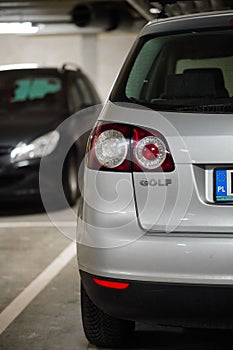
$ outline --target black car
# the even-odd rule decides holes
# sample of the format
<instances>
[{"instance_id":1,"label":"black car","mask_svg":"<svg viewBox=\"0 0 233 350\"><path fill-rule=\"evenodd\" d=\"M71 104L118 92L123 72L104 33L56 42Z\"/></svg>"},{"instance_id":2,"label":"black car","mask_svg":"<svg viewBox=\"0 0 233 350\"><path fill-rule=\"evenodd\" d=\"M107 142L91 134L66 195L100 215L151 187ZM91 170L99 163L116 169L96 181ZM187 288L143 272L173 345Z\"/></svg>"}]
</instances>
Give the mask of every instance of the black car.
<instances>
[{"instance_id":1,"label":"black car","mask_svg":"<svg viewBox=\"0 0 233 350\"><path fill-rule=\"evenodd\" d=\"M67 153L63 163L62 180L65 194L69 204L74 205L79 194L78 179L78 168L84 156L89 130L81 136L78 132L79 111L91 106L100 105L100 99L93 85L87 77L80 69L64 64L62 68L31 68L0 70L0 200L31 199L40 198L39 172L42 155L48 159L48 165L59 162L59 154L58 150L64 147L64 140L72 138L74 142ZM58 126L71 115L75 116L66 130L59 131ZM51 192L56 190L54 175L53 178L46 178L46 185ZM94 108L88 118L89 124L91 130L97 116L97 112ZM75 126L73 120L77 121ZM78 134L80 139L76 140Z\"/></svg>"}]
</instances>

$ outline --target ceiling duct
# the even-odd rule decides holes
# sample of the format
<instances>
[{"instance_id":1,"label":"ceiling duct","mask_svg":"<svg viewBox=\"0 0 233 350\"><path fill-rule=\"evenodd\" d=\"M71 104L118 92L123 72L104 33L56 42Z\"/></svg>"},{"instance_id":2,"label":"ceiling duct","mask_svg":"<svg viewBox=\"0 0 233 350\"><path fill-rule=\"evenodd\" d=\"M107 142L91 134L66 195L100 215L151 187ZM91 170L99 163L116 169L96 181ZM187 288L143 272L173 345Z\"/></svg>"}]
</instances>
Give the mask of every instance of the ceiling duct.
<instances>
[{"instance_id":1,"label":"ceiling duct","mask_svg":"<svg viewBox=\"0 0 233 350\"><path fill-rule=\"evenodd\" d=\"M161 13L158 17L170 17L190 14L195 13L199 13L215 11L222 11L226 10L233 9L233 0L207 0L203 1L199 0L157 0L156 2L153 0L145 0L148 2L154 4L152 5L161 9Z\"/></svg>"},{"instance_id":2,"label":"ceiling duct","mask_svg":"<svg viewBox=\"0 0 233 350\"><path fill-rule=\"evenodd\" d=\"M77 4L71 11L72 21L79 27L95 27L100 28L105 31L109 31L117 29L126 29L132 26L133 22L139 18L136 12L123 3L114 4L109 2L98 2L94 2L84 3Z\"/></svg>"}]
</instances>

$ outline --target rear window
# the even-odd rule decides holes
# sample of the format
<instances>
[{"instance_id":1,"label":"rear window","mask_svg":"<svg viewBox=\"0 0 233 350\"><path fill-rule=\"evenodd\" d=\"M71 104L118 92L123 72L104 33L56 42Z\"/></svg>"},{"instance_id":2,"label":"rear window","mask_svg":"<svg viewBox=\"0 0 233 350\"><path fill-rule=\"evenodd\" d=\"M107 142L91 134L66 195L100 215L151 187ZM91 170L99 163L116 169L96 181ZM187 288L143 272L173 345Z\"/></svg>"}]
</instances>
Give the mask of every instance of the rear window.
<instances>
[{"instance_id":1,"label":"rear window","mask_svg":"<svg viewBox=\"0 0 233 350\"><path fill-rule=\"evenodd\" d=\"M170 111L211 112L217 112L221 113L233 112L233 46L229 43L233 43L233 34L232 30L226 30L219 32L219 31L188 33L158 37L149 37L141 39L130 60L120 75L112 94L113 101L129 101L145 105L158 110Z\"/></svg>"},{"instance_id":2,"label":"rear window","mask_svg":"<svg viewBox=\"0 0 233 350\"><path fill-rule=\"evenodd\" d=\"M64 98L62 82L58 74L50 72L31 70L16 70L14 71L4 71L0 72L0 107L1 111L6 111L15 109L19 112L24 110L31 111L38 110L36 111L59 110L64 105Z\"/></svg>"},{"instance_id":3,"label":"rear window","mask_svg":"<svg viewBox=\"0 0 233 350\"><path fill-rule=\"evenodd\" d=\"M56 78L48 77L30 77L26 78L15 79L12 89L12 95L8 102L13 103L30 101L38 100L43 100L49 95L53 95L61 91L61 83L60 79Z\"/></svg>"}]
</instances>

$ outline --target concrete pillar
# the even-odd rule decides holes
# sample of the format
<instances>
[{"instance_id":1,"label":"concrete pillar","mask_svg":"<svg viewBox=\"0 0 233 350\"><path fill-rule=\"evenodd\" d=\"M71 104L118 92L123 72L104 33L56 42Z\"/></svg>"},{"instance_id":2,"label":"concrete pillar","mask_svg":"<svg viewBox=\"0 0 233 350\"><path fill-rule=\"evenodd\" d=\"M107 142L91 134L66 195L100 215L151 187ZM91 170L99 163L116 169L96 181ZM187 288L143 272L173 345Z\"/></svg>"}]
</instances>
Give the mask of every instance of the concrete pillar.
<instances>
[{"instance_id":1,"label":"concrete pillar","mask_svg":"<svg viewBox=\"0 0 233 350\"><path fill-rule=\"evenodd\" d=\"M98 38L97 34L86 34L82 35L82 66L84 71L90 78L93 82L97 81L97 42Z\"/></svg>"}]
</instances>

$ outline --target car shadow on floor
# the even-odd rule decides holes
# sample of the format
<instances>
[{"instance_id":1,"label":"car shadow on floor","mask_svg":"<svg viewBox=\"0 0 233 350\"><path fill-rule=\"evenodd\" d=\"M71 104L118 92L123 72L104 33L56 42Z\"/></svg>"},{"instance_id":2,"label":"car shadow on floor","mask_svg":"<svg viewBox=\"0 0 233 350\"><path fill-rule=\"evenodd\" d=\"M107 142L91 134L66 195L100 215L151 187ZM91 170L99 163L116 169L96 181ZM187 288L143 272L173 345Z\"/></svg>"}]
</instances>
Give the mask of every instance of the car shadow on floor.
<instances>
[{"instance_id":1,"label":"car shadow on floor","mask_svg":"<svg viewBox=\"0 0 233 350\"><path fill-rule=\"evenodd\" d=\"M216 350L233 349L233 331L219 330L185 330L181 329L175 330L171 331L161 330L157 331L139 330L135 332L134 337L130 341L127 349L137 349L143 350L148 349L165 350Z\"/></svg>"},{"instance_id":2,"label":"car shadow on floor","mask_svg":"<svg viewBox=\"0 0 233 350\"><path fill-rule=\"evenodd\" d=\"M0 203L0 217L5 216L18 216L25 215L38 214L45 213L45 210L42 204L38 202L38 203L33 202L29 203L18 201L20 202L14 203Z\"/></svg>"},{"instance_id":3,"label":"car shadow on floor","mask_svg":"<svg viewBox=\"0 0 233 350\"><path fill-rule=\"evenodd\" d=\"M40 214L44 214L47 212L53 212L66 210L70 208L71 208L67 203L67 206L59 206L55 203L51 209L50 210L46 209L45 208L42 202L38 200L38 201L27 202L21 201L9 203L10 202L4 202L0 203L0 217L9 216L20 216L27 215ZM72 208L72 209L76 208L77 204L75 204Z\"/></svg>"}]
</instances>

